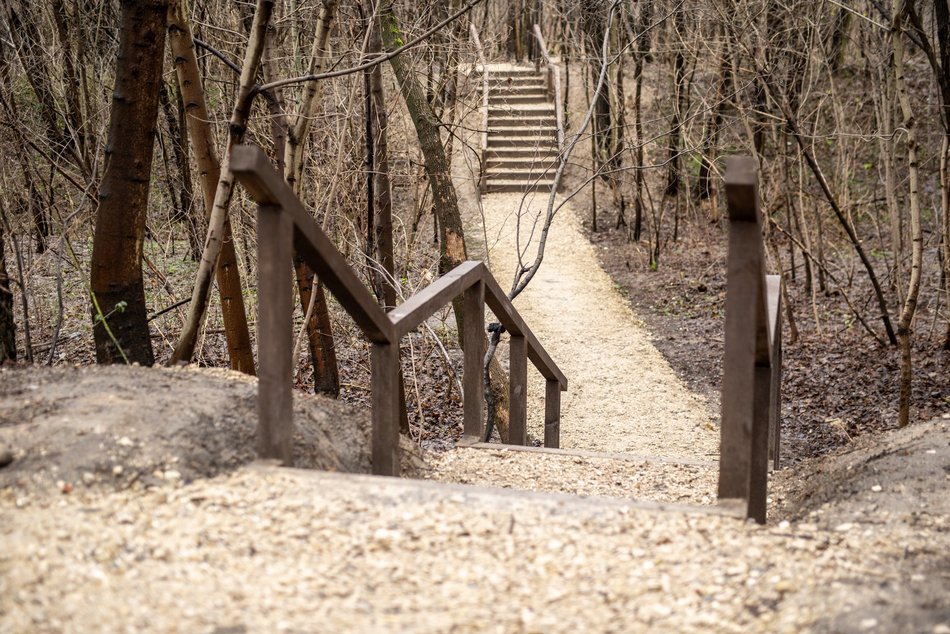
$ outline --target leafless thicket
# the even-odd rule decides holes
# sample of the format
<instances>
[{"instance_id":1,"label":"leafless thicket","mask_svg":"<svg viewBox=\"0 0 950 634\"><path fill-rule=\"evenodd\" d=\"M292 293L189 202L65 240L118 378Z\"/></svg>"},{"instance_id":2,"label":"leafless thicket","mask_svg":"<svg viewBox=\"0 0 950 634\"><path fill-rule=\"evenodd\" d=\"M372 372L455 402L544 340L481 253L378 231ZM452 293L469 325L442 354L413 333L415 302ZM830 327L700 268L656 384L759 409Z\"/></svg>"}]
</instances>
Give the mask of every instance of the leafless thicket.
<instances>
[{"instance_id":1,"label":"leafless thicket","mask_svg":"<svg viewBox=\"0 0 950 634\"><path fill-rule=\"evenodd\" d=\"M537 61L536 23L564 71L565 138L559 172L567 184L535 229L549 231L564 200L590 197L594 232L610 221L644 246L647 267L658 268L683 235L708 236L720 230L722 156L735 152L754 154L761 164L769 263L812 302L784 302L790 311L809 310L818 330L826 326L814 300L821 293L838 293L843 313L882 345L901 348L901 425L909 420L913 338L941 336L950 348L950 172L950 22L946 0L860 0L853 2L531 0L424 2L299 0L234 3L220 0L117 2L4 0L0 34L0 196L0 358L49 363L104 361L192 361L252 372L255 304L254 218L228 167L230 148L245 141L263 146L294 189L387 307L466 257L464 232L449 169L476 131L480 84L470 78L477 58L468 31L474 26L490 60ZM353 346L352 331L302 260L288 253L288 282L296 281L301 383L334 395L342 388L338 358ZM426 335L420 355L449 361L444 341ZM543 261L543 247L512 282L517 295Z\"/></svg>"}]
</instances>

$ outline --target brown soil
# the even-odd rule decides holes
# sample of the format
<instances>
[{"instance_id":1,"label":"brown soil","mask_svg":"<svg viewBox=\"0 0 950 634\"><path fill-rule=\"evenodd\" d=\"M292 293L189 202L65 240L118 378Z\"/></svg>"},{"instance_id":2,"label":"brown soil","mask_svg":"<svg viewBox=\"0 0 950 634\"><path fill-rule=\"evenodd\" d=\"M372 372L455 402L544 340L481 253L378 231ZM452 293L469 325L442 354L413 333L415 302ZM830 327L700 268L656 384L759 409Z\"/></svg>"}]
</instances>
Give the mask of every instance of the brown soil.
<instances>
[{"instance_id":1,"label":"brown soil","mask_svg":"<svg viewBox=\"0 0 950 634\"><path fill-rule=\"evenodd\" d=\"M255 460L256 395L257 381L242 374L225 370L106 367L32 369L0 369L0 449L7 447L13 462L0 471L0 488L17 490L18 495L94 488L110 490L184 483L230 471ZM355 473L370 472L368 412L327 398L302 394L295 393L295 467ZM419 455L407 440L403 443L406 469L413 473L420 465Z\"/></svg>"},{"instance_id":2,"label":"brown soil","mask_svg":"<svg viewBox=\"0 0 950 634\"><path fill-rule=\"evenodd\" d=\"M790 342L787 321L784 330L783 385L783 449L785 458L794 462L844 447L855 437L896 428L897 378L898 356L895 347L882 348L843 310L841 296L818 293L816 305L821 321L821 332L816 328L813 308L800 280L786 280L799 332L798 342ZM708 398L718 412L722 354L725 287L725 232L718 226L708 226L705 235L682 234L677 242L666 244L656 270L649 270L646 245L629 242L624 229L613 229L613 218L601 212L601 232L589 233L589 204L586 215L588 234L596 247L601 263L653 335L653 342L688 386ZM924 310L917 320L914 348L913 420L925 421L950 411L950 353L941 349L929 332L933 317ZM858 290L862 280L858 275L854 283ZM853 296L860 296L861 291L852 289Z\"/></svg>"}]
</instances>

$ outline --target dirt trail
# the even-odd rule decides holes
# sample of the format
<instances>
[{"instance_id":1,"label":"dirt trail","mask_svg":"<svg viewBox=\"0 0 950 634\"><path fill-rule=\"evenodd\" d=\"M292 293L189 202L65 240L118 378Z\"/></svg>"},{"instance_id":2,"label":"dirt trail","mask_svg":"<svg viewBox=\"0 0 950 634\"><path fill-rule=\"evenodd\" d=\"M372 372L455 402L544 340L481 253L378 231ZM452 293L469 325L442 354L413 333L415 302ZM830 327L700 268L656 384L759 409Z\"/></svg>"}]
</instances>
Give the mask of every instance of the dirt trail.
<instances>
[{"instance_id":1,"label":"dirt trail","mask_svg":"<svg viewBox=\"0 0 950 634\"><path fill-rule=\"evenodd\" d=\"M569 390L562 398L561 447L566 448L706 459L718 455L718 436L707 402L686 387L652 343L649 332L640 324L601 267L570 203L559 211L546 245L543 266L515 305L569 379ZM536 256L537 232L526 246L532 225L547 203L547 195L529 194L522 204L521 194L492 194L483 199L484 228L474 225L469 234L487 239L487 259L504 289L509 287L516 267L519 205L521 209L521 249L528 262ZM529 424L533 434L540 436L543 389L539 376L529 388Z\"/></svg>"}]
</instances>

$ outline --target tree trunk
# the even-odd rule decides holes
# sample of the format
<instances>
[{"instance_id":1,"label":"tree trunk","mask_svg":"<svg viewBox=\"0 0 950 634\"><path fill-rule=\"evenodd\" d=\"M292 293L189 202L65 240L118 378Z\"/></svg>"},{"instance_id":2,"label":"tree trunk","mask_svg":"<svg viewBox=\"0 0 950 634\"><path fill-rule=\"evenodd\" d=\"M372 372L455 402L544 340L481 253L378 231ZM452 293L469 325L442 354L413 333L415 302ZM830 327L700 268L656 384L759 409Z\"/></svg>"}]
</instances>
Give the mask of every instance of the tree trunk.
<instances>
[{"instance_id":1,"label":"tree trunk","mask_svg":"<svg viewBox=\"0 0 950 634\"><path fill-rule=\"evenodd\" d=\"M293 253L294 274L302 309L304 315L311 314L306 326L313 373L314 391L335 397L340 393L339 372L326 295L314 273L299 254ZM312 119L319 110L323 81L307 82L299 109L300 113L288 128L287 141L284 160L284 177L299 198L303 187L304 153ZM307 74L315 74L326 70L329 62L327 46L331 23L335 17L338 0L324 0L314 37Z\"/></svg>"},{"instance_id":2,"label":"tree trunk","mask_svg":"<svg viewBox=\"0 0 950 634\"><path fill-rule=\"evenodd\" d=\"M934 0L934 19L937 33L939 61L939 69L935 68L940 86L942 120L944 133L940 156L941 214L942 219L943 273L947 303L950 307L950 7L947 0ZM948 308L946 330L943 345L944 350L950 350L950 308Z\"/></svg>"},{"instance_id":3,"label":"tree trunk","mask_svg":"<svg viewBox=\"0 0 950 634\"><path fill-rule=\"evenodd\" d=\"M154 360L148 325L142 271L143 250L152 157L163 61L167 0L151 0L147 2L124 0L121 4L121 26L117 64L104 173L100 189L91 265L92 313L98 363L133 362L151 366Z\"/></svg>"},{"instance_id":4,"label":"tree trunk","mask_svg":"<svg viewBox=\"0 0 950 634\"><path fill-rule=\"evenodd\" d=\"M173 105L170 87L163 82L160 98L161 105L164 112L173 153L175 166L181 180L178 199L172 201L175 208L174 220L182 225L186 232L192 259L196 260L200 257L201 247L199 240L199 225L195 216L194 203L194 189L188 152L187 124L185 120L183 103L180 90L175 90ZM174 199L174 193L170 188L169 195Z\"/></svg>"},{"instance_id":5,"label":"tree trunk","mask_svg":"<svg viewBox=\"0 0 950 634\"><path fill-rule=\"evenodd\" d=\"M432 196L434 213L438 221L440 250L439 273L444 274L465 261L467 256L463 227L455 188L448 170L448 164L439 134L439 123L413 72L407 55L400 55L389 59L414 126L424 158L425 168ZM499 363L494 358L490 369L491 395L498 409L496 423L503 441L507 441L508 423L508 399L507 378ZM401 45L404 40L390 0L386 0L380 16L380 28L384 48L391 51ZM462 340L463 324L462 298L453 300L460 345Z\"/></svg>"},{"instance_id":6,"label":"tree trunk","mask_svg":"<svg viewBox=\"0 0 950 634\"><path fill-rule=\"evenodd\" d=\"M203 253L200 261L187 318L171 360L173 362L190 361L194 353L200 324L206 310L209 297L212 275L233 277L230 287L236 293L226 295L222 284L222 311L224 315L226 333L231 325L235 329L233 342L229 337L229 349L232 369L254 375L254 361L249 334L245 334L247 325L236 258L231 261L219 260L219 256L233 247L228 219L228 211L233 192L234 176L229 167L231 149L244 139L256 78L265 41L266 30L273 8L273 0L258 0L247 47L234 107L229 126L228 144L217 181L212 204L208 206L210 210L209 225Z\"/></svg>"},{"instance_id":7,"label":"tree trunk","mask_svg":"<svg viewBox=\"0 0 950 634\"><path fill-rule=\"evenodd\" d=\"M392 231L392 204L389 161L388 156L388 115L382 76L382 65L375 65L370 74L370 101L374 134L373 153L373 184L374 206L376 219L374 240L381 272L377 277L378 292L386 308L395 307L397 299L394 263L394 249ZM382 47L378 18L371 27L368 53L372 54L380 52Z\"/></svg>"},{"instance_id":8,"label":"tree trunk","mask_svg":"<svg viewBox=\"0 0 950 634\"><path fill-rule=\"evenodd\" d=\"M923 240L921 227L919 189L919 167L917 155L917 137L916 122L904 77L904 46L901 26L903 17L910 8L910 0L895 0L892 33L893 59L898 99L904 119L903 126L905 130L909 184L908 196L910 205L911 271L905 300L898 320L897 333L900 351L900 391L898 421L900 427L908 426L912 392L912 361L911 340L913 319L916 311L921 279Z\"/></svg>"},{"instance_id":9,"label":"tree trunk","mask_svg":"<svg viewBox=\"0 0 950 634\"><path fill-rule=\"evenodd\" d=\"M16 330L14 318L14 311L12 285L12 281L7 272L5 256L5 240L3 223L0 223L0 365L7 361L16 361L17 357L16 342Z\"/></svg>"}]
</instances>

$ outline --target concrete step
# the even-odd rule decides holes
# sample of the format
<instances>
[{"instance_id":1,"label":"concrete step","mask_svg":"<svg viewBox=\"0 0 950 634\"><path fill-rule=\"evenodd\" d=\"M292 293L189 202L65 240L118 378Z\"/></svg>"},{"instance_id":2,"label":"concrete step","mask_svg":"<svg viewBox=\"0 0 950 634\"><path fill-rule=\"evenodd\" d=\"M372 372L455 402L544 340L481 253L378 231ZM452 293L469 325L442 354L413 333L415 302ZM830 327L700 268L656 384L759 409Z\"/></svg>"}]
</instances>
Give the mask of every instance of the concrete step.
<instances>
[{"instance_id":1,"label":"concrete step","mask_svg":"<svg viewBox=\"0 0 950 634\"><path fill-rule=\"evenodd\" d=\"M546 102L535 105L516 105L508 107L502 104L489 104L489 118L500 117L512 117L521 119L537 117L546 117L555 118L556 114L554 106Z\"/></svg>"},{"instance_id":2,"label":"concrete step","mask_svg":"<svg viewBox=\"0 0 950 634\"><path fill-rule=\"evenodd\" d=\"M533 148L539 147L552 148L556 145L553 137L549 138L528 134L521 134L515 135L498 136L488 135L488 146L492 148L503 148L520 149L526 146Z\"/></svg>"},{"instance_id":3,"label":"concrete step","mask_svg":"<svg viewBox=\"0 0 950 634\"><path fill-rule=\"evenodd\" d=\"M489 103L490 107L495 106L495 107L502 106L507 104L511 105L526 104L544 104L547 100L546 94L530 95L512 94L510 95L489 95Z\"/></svg>"},{"instance_id":4,"label":"concrete step","mask_svg":"<svg viewBox=\"0 0 950 634\"><path fill-rule=\"evenodd\" d=\"M515 125L503 126L489 124L489 137L494 136L512 137L515 136L536 136L549 137L554 140L557 135L557 131L555 127L551 126L525 125Z\"/></svg>"},{"instance_id":5,"label":"concrete step","mask_svg":"<svg viewBox=\"0 0 950 634\"><path fill-rule=\"evenodd\" d=\"M550 190L553 184L553 177L537 181L524 182L518 179L488 179L486 183L486 192L490 193L535 191Z\"/></svg>"},{"instance_id":6,"label":"concrete step","mask_svg":"<svg viewBox=\"0 0 950 634\"><path fill-rule=\"evenodd\" d=\"M514 126L523 124L527 125L538 126L556 127L556 117L551 114L532 114L521 116L499 115L489 116L489 125L502 127L509 126Z\"/></svg>"},{"instance_id":7,"label":"concrete step","mask_svg":"<svg viewBox=\"0 0 950 634\"><path fill-rule=\"evenodd\" d=\"M501 86L513 86L517 87L536 86L543 87L547 84L543 77L535 75L527 76L499 77L495 75L489 75L489 84L490 88L495 88Z\"/></svg>"},{"instance_id":8,"label":"concrete step","mask_svg":"<svg viewBox=\"0 0 950 634\"><path fill-rule=\"evenodd\" d=\"M490 168L486 170L485 175L490 184L499 180L516 180L521 182L530 184L539 181L547 182L552 181L556 171L552 168L544 169L543 167L533 168L525 168L513 169L505 167L506 168Z\"/></svg>"},{"instance_id":9,"label":"concrete step","mask_svg":"<svg viewBox=\"0 0 950 634\"><path fill-rule=\"evenodd\" d=\"M489 147L487 155L487 160L538 160L540 161L556 159L557 153L556 149L553 144L540 146L532 145L528 145L517 147Z\"/></svg>"},{"instance_id":10,"label":"concrete step","mask_svg":"<svg viewBox=\"0 0 950 634\"><path fill-rule=\"evenodd\" d=\"M556 156L550 155L543 157L527 157L501 158L497 157L493 158L489 157L486 161L486 168L489 170L516 170L520 169L541 170L545 171L555 169L557 165L557 160Z\"/></svg>"},{"instance_id":11,"label":"concrete step","mask_svg":"<svg viewBox=\"0 0 950 634\"><path fill-rule=\"evenodd\" d=\"M489 77L507 78L536 77L541 77L541 74L537 72L534 67L525 66L525 67L506 69L489 69Z\"/></svg>"},{"instance_id":12,"label":"concrete step","mask_svg":"<svg viewBox=\"0 0 950 634\"><path fill-rule=\"evenodd\" d=\"M527 163L531 164L540 163L544 164L548 163L552 163L557 160L557 151L552 147L526 147L522 148L489 148L487 155L485 157L485 164L496 163L502 164L507 162L516 163Z\"/></svg>"},{"instance_id":13,"label":"concrete step","mask_svg":"<svg viewBox=\"0 0 950 634\"><path fill-rule=\"evenodd\" d=\"M547 97L547 91L543 86L533 87L510 87L506 86L490 90L490 98L496 98L518 96Z\"/></svg>"}]
</instances>

